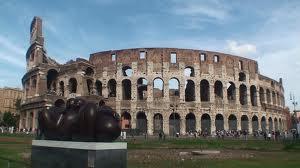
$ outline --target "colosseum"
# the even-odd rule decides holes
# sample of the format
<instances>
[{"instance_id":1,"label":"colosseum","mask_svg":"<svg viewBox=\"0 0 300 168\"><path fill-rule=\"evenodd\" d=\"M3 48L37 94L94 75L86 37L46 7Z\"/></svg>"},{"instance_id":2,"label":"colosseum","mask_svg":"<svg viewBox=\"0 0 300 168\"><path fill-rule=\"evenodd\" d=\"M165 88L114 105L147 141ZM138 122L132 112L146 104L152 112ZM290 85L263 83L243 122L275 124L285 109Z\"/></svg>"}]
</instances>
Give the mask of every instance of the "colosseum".
<instances>
[{"instance_id":1,"label":"colosseum","mask_svg":"<svg viewBox=\"0 0 300 168\"><path fill-rule=\"evenodd\" d=\"M135 130L152 135L161 131L168 135L172 135L176 133L184 134L190 131L195 131L207 130L211 132L218 130L246 130L250 132L258 130L264 131L271 130L281 130L286 129L286 124L284 90L281 79L275 80L260 74L257 62L250 59L217 52L191 49L165 48L140 48L104 51L91 54L88 60L80 58L60 64L48 56L44 47L44 38L42 32L42 20L36 16L31 23L30 32L30 46L26 54L27 71L22 80L24 91L20 124L20 129L24 128L36 131L38 111L54 106L63 106L68 98L82 96L96 102L103 100L117 112L121 118L122 130Z\"/></svg>"}]
</instances>

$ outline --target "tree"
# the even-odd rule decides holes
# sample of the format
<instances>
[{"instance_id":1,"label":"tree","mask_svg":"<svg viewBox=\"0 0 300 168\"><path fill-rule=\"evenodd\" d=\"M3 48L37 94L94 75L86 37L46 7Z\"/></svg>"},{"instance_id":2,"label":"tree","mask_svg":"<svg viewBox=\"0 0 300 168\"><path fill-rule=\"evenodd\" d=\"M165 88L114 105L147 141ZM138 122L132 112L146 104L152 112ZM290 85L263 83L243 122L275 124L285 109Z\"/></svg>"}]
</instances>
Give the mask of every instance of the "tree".
<instances>
[{"instance_id":1,"label":"tree","mask_svg":"<svg viewBox=\"0 0 300 168\"><path fill-rule=\"evenodd\" d=\"M12 127L12 126L16 127L17 122L17 118L10 112L5 112L3 115L3 125L8 127Z\"/></svg>"},{"instance_id":2,"label":"tree","mask_svg":"<svg viewBox=\"0 0 300 168\"><path fill-rule=\"evenodd\" d=\"M18 98L15 103L16 112L19 113L21 109L21 100L22 99Z\"/></svg>"}]
</instances>

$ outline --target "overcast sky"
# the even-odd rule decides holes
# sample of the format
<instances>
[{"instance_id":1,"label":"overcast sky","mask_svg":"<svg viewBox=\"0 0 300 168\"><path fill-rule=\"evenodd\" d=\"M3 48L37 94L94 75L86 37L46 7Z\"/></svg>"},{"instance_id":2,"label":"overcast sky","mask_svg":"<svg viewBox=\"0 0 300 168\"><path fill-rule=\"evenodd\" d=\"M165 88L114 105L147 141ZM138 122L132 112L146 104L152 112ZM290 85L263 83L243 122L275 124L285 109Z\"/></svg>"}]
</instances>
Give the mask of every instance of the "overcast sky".
<instances>
[{"instance_id":1,"label":"overcast sky","mask_svg":"<svg viewBox=\"0 0 300 168\"><path fill-rule=\"evenodd\" d=\"M111 0L86 0L82 1L62 0L43 1L39 0L0 0L0 86L21 87L21 79L25 72L25 53L29 45L29 29L31 20L35 16L39 16L43 19L46 48L49 56L61 63L65 62L76 57L88 58L91 53L104 50L144 47L169 47L198 49L218 51L237 55L253 59L258 61L260 73L277 80L282 76L284 85L287 104L289 104L289 93L294 93L297 99L300 100L300 90L298 82L300 77L300 0L253 0L249 1L239 0L226 1L222 0L167 0Z\"/></svg>"}]
</instances>

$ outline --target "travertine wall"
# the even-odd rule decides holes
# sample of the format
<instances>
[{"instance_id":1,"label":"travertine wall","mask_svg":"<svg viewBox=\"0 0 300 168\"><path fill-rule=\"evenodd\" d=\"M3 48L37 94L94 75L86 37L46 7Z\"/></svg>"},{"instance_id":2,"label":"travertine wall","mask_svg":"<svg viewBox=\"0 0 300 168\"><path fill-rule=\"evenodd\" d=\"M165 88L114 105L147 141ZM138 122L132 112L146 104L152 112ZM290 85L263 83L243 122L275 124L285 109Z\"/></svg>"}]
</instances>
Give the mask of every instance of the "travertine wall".
<instances>
[{"instance_id":1,"label":"travertine wall","mask_svg":"<svg viewBox=\"0 0 300 168\"><path fill-rule=\"evenodd\" d=\"M209 51L171 48L140 48L98 52L91 55L89 60L77 59L62 65L57 63L46 55L41 28L41 19L33 19L38 24L32 24L36 32L34 37L31 33L31 45L26 55L27 61L27 71L22 80L25 94L22 109L20 127L35 130L38 111L54 105L57 100L66 101L69 97L84 96L92 97L95 102L105 98L107 103L119 113L122 119L122 128L127 129L136 129L149 134L159 131L169 134L176 132L184 133L193 130L203 130L207 129L213 131L217 129L246 129L252 132L252 125L255 130L281 130L286 129L286 117L283 111L285 105L282 81L279 82L259 74L258 65L256 61L227 54ZM159 93L154 87L154 79L161 79L163 83L163 92ZM177 92L169 84L169 79L176 79L179 84L178 96L171 95ZM142 78L148 81L147 85L143 85L145 90L139 95L144 95L143 99L138 98L139 89L142 85L137 82ZM209 84L207 100L200 98L205 96L205 88L200 84L207 80ZM230 83L235 85L235 93L227 97L227 90ZM184 73L187 67L194 73L188 76ZM186 80L194 84L186 89ZM132 70L132 74L124 75L126 69ZM186 98L185 91L190 95L194 95L192 99ZM114 80L116 93L112 91L114 87L110 82ZM176 59L171 59L171 55L176 55Z\"/></svg>"}]
</instances>

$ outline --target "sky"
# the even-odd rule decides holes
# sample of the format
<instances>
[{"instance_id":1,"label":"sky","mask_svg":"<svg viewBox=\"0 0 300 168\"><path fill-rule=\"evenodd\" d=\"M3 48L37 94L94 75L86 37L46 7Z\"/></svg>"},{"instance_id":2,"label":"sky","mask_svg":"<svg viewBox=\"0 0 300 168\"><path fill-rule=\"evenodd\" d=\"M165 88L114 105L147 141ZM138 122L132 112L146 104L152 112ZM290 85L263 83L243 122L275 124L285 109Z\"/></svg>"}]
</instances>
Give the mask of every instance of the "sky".
<instances>
[{"instance_id":1,"label":"sky","mask_svg":"<svg viewBox=\"0 0 300 168\"><path fill-rule=\"evenodd\" d=\"M61 63L77 57L89 58L89 54L99 51L143 47L168 47L198 49L223 52L245 57L258 61L260 73L277 80L283 78L287 105L291 105L289 98L292 92L295 96L296 100L300 101L300 87L297 87L300 77L300 0L253 0L249 1L237 0L226 1L222 0L113 0L53 0L49 1L35 0L0 0L0 87L22 87L21 80L26 70L25 54L29 46L29 32L30 24L34 16L40 16L43 20L43 30L47 55Z\"/></svg>"}]
</instances>

